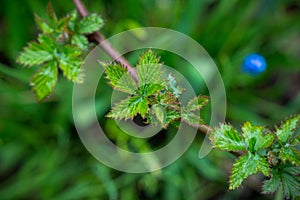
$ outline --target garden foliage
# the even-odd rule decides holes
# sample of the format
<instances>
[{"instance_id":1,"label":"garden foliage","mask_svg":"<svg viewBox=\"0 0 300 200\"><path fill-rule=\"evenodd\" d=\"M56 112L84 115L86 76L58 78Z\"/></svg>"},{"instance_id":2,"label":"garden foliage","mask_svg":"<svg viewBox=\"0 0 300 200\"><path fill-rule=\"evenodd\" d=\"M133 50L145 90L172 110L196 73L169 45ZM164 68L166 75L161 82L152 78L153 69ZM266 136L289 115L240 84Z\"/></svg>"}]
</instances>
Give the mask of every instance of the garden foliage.
<instances>
[{"instance_id":1,"label":"garden foliage","mask_svg":"<svg viewBox=\"0 0 300 200\"><path fill-rule=\"evenodd\" d=\"M37 71L32 77L30 84L35 92L36 96L39 101L43 100L53 92L57 82L59 69L61 70L64 76L69 80L75 83L83 83L83 74L81 69L81 65L83 62L84 54L88 49L89 43L86 34L90 34L100 29L104 23L101 17L96 14L91 14L81 19L76 11L72 12L65 17L58 19L50 3L48 5L47 13L49 18L43 19L36 15L35 16L36 23L41 32L38 36L36 41L33 41L28 44L21 53L17 59L18 63L28 67L38 67Z\"/></svg>"},{"instance_id":2,"label":"garden foliage","mask_svg":"<svg viewBox=\"0 0 300 200\"><path fill-rule=\"evenodd\" d=\"M300 153L297 147L300 143L300 138L298 132L300 121L300 115L296 115L287 119L273 131L263 126L257 126L250 122L243 123L240 133L231 124L222 124L210 133L210 138L212 145L216 149L232 152L237 152L241 155L235 161L230 177L229 190L237 189L248 176L261 172L268 179L263 182L263 193L273 193L281 189L285 197L296 199L300 194ZM106 116L118 120L128 120L140 116L149 124L167 129L171 123L178 126L181 121L196 128L205 123L200 114L201 109L209 102L209 97L201 95L189 100L186 105L181 105L180 98L184 91L172 74L165 75L160 59L152 49L144 51L140 56L136 65L137 80L135 80L121 63L115 62L105 64L105 73L109 84L116 90L126 93L127 97L116 103ZM103 21L99 15L91 14L83 18L79 17L75 10L64 17L58 20L50 3L48 9L48 19L43 19L36 15L35 19L38 27L41 32L35 41L30 42L19 55L17 62L28 67L36 67L36 72L32 77L30 84L38 100L42 101L51 94L56 86L59 72L69 80L75 83L80 83L84 81L81 66L84 56L92 45L86 36L100 29L103 25Z\"/></svg>"}]
</instances>

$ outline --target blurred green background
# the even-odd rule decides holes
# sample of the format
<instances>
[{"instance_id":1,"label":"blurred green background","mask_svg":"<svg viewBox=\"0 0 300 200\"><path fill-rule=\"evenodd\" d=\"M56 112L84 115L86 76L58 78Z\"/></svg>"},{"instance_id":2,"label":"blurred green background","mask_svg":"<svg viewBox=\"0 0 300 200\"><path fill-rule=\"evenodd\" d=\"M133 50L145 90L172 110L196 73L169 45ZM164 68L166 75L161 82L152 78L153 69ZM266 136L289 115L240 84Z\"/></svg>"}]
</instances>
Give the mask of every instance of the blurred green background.
<instances>
[{"instance_id":1,"label":"blurred green background","mask_svg":"<svg viewBox=\"0 0 300 200\"><path fill-rule=\"evenodd\" d=\"M234 157L226 152L213 151L203 159L198 159L198 152L204 136L199 134L192 145L184 155L170 166L152 173L138 174L123 173L109 168L101 164L88 153L78 137L72 118L72 83L60 78L56 91L46 103L37 103L30 89L29 80L35 69L23 68L14 61L24 45L37 36L33 12L45 17L48 0L13 0L2 0L0 8L0 110L0 199L165 199L271 199L276 197L269 195L260 195L262 175L252 176L245 182L243 187L235 191L228 191L228 178ZM90 11L101 13L106 22L102 32L108 37L116 33L136 27L152 26L170 28L186 34L199 42L213 58L220 70L227 91L227 121L239 127L245 120L267 125L279 124L281 119L300 111L300 1L266 0L238 1L190 0L139 0L83 1ZM168 135L158 136L148 141L135 140L120 132L113 121L100 118L100 122L105 128L108 135L119 144L129 143L142 151L157 147L170 139ZM250 76L241 72L242 60L247 54L257 52L265 56L268 66L267 71L257 76ZM112 91L107 85L97 95L96 106L102 117L109 109L109 99L101 98ZM72 1L53 0L52 3L58 15L62 16L75 8ZM174 56L161 52L162 60L171 67L181 65ZM204 87L188 70L185 75L198 92Z\"/></svg>"}]
</instances>

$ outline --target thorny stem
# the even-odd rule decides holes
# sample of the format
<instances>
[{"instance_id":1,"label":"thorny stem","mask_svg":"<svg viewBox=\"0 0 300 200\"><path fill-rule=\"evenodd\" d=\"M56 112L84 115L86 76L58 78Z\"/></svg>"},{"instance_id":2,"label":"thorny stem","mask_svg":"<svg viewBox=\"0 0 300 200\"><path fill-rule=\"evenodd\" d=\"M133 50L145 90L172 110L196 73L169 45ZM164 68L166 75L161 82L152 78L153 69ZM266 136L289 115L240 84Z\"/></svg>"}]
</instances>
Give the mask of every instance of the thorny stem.
<instances>
[{"instance_id":1,"label":"thorny stem","mask_svg":"<svg viewBox=\"0 0 300 200\"><path fill-rule=\"evenodd\" d=\"M108 42L103 34L99 31L96 31L92 36L95 41L99 43L99 45L110 57L119 62L124 66L136 81L138 81L136 71L126 59L120 55L120 53L112 47L112 45ZM81 0L73 0L78 10L82 17L88 16L88 12ZM211 133L213 129L210 126L206 125L198 125L198 130L206 135ZM241 155L239 152L230 152L233 154L238 156Z\"/></svg>"},{"instance_id":2,"label":"thorny stem","mask_svg":"<svg viewBox=\"0 0 300 200\"><path fill-rule=\"evenodd\" d=\"M210 134L211 133L213 129L207 125L199 125L198 128L198 130L205 134Z\"/></svg>"}]
</instances>

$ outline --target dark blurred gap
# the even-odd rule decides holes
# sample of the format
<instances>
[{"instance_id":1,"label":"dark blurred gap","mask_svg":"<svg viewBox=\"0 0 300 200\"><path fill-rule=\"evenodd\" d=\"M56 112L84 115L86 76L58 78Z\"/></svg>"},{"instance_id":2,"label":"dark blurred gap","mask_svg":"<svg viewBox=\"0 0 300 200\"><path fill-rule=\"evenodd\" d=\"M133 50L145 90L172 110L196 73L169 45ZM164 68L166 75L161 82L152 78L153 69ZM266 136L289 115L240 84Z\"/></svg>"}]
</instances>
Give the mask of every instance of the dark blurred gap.
<instances>
[{"instance_id":1,"label":"dark blurred gap","mask_svg":"<svg viewBox=\"0 0 300 200\"><path fill-rule=\"evenodd\" d=\"M291 3L286 6L286 11L288 14L292 14L299 13L300 11L300 5L299 1L292 1Z\"/></svg>"},{"instance_id":2,"label":"dark blurred gap","mask_svg":"<svg viewBox=\"0 0 300 200\"><path fill-rule=\"evenodd\" d=\"M12 66L13 62L12 64L11 62L3 52L0 52L0 59L1 63L2 63L8 67L11 68L13 68L13 64Z\"/></svg>"},{"instance_id":3,"label":"dark blurred gap","mask_svg":"<svg viewBox=\"0 0 300 200\"><path fill-rule=\"evenodd\" d=\"M12 177L13 176L21 169L23 164L24 164L24 161L19 161L19 162L15 164L15 165L11 167L6 171L0 172L0 188L2 184L5 185L5 184L8 180L9 182Z\"/></svg>"},{"instance_id":4,"label":"dark blurred gap","mask_svg":"<svg viewBox=\"0 0 300 200\"><path fill-rule=\"evenodd\" d=\"M148 126L147 121L147 119L142 117L139 113L138 115L133 118L133 122L139 126L145 127L143 126Z\"/></svg>"},{"instance_id":5,"label":"dark blurred gap","mask_svg":"<svg viewBox=\"0 0 300 200\"><path fill-rule=\"evenodd\" d=\"M167 132L168 134L168 131L164 129L163 129L150 138L147 139L148 143L152 146L157 148L158 147L165 145L167 141L168 137Z\"/></svg>"}]
</instances>

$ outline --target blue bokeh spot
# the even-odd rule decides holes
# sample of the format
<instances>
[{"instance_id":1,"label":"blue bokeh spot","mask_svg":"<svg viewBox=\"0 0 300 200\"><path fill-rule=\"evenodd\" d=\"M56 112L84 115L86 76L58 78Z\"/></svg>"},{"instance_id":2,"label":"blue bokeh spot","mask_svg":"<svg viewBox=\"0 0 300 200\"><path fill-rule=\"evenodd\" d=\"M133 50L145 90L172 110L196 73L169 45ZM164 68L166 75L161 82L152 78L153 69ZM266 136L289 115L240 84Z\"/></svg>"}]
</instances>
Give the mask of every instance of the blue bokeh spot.
<instances>
[{"instance_id":1,"label":"blue bokeh spot","mask_svg":"<svg viewBox=\"0 0 300 200\"><path fill-rule=\"evenodd\" d=\"M257 75L265 71L267 66L266 62L263 56L260 55L255 53L256 54L250 54L245 57L243 63L242 71L245 73L251 74L253 75Z\"/></svg>"}]
</instances>

